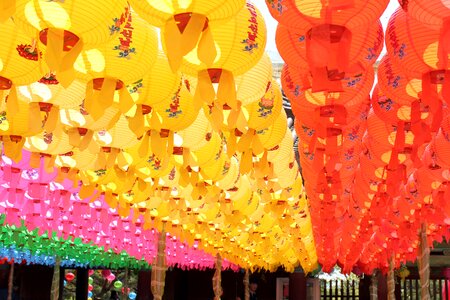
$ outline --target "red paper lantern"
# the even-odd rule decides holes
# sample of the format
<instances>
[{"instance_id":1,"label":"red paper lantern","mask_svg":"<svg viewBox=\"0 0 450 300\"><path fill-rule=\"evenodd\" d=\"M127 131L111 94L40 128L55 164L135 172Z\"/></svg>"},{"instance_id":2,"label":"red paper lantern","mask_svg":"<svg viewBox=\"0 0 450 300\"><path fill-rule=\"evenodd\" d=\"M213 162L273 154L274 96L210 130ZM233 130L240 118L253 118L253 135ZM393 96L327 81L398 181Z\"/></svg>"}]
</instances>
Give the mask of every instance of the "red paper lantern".
<instances>
[{"instance_id":1,"label":"red paper lantern","mask_svg":"<svg viewBox=\"0 0 450 300\"><path fill-rule=\"evenodd\" d=\"M328 1L326 2L318 0L296 1L298 0L266 0L266 3L272 16L279 22L284 25L294 28L302 27L303 23L307 22L313 25L323 24L325 23L341 25L358 29L362 27L369 26L373 21L378 19L384 11L389 2L388 0L372 1L354 0L348 1Z\"/></svg>"},{"instance_id":2,"label":"red paper lantern","mask_svg":"<svg viewBox=\"0 0 450 300\"><path fill-rule=\"evenodd\" d=\"M296 65L303 74L311 73L313 78L312 87L315 91L336 89L336 82L343 79L350 74L363 71L374 64L383 47L383 31L380 21L373 26L366 28L362 28L353 32L344 27L337 27L333 25L323 25L311 28L307 23L304 28L298 29L293 29L287 26L279 25L277 29L276 39L277 47L281 55L285 62L291 65Z\"/></svg>"}]
</instances>

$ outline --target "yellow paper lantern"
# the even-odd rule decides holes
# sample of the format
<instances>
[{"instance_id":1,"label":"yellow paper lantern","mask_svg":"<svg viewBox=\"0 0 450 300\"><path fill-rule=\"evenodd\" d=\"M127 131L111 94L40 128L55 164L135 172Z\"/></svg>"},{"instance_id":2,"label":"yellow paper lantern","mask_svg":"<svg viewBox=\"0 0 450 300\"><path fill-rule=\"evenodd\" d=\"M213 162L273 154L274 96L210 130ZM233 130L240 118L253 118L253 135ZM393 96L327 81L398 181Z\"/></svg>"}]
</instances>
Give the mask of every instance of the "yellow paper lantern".
<instances>
[{"instance_id":1,"label":"yellow paper lantern","mask_svg":"<svg viewBox=\"0 0 450 300\"><path fill-rule=\"evenodd\" d=\"M245 0L214 0L210 1L206 0L195 0L187 2L186 1L174 0L161 1L157 0L132 0L130 2L134 9L144 18L153 25L160 27L164 30L163 39L163 43L167 44L166 52L174 70L178 69L182 57L197 46L199 55L205 63L213 62L215 57L214 46L214 32L212 32L211 27L218 26L233 17L245 4Z\"/></svg>"},{"instance_id":2,"label":"yellow paper lantern","mask_svg":"<svg viewBox=\"0 0 450 300\"><path fill-rule=\"evenodd\" d=\"M55 130L50 132L44 131L36 135L26 138L26 141L24 145L24 149L39 155L43 155L48 159L51 157L55 159L56 155L69 153L74 147L69 143L69 138L67 134L63 129L62 126L56 126ZM33 167L37 167L40 165L33 165ZM53 162L51 164L53 167Z\"/></svg>"},{"instance_id":3,"label":"yellow paper lantern","mask_svg":"<svg viewBox=\"0 0 450 300\"><path fill-rule=\"evenodd\" d=\"M137 144L138 140L134 134L128 127L128 123L125 117L121 116L114 127L108 130L97 131L94 135L94 140L101 148L98 159L99 166L111 167L116 164L123 169L127 168L132 161L130 157L129 161L122 150Z\"/></svg>"},{"instance_id":4,"label":"yellow paper lantern","mask_svg":"<svg viewBox=\"0 0 450 300\"><path fill-rule=\"evenodd\" d=\"M134 13L130 13L124 27L116 37L103 45L84 50L78 57L74 65L78 77L88 82L85 104L86 110L95 118L99 118L102 114L104 109L112 105L114 101L114 95L118 94L118 103L122 113L128 112L133 106L134 102L128 91L126 85L133 83L141 79L149 72L156 60L158 48L157 35L155 29L142 20Z\"/></svg>"},{"instance_id":5,"label":"yellow paper lantern","mask_svg":"<svg viewBox=\"0 0 450 300\"><path fill-rule=\"evenodd\" d=\"M181 77L181 72L171 72L168 60L163 51L159 51L155 62L150 72L140 79L133 83L128 85L128 89L134 102L138 105L148 106L147 110L155 105L160 105L169 102L179 88Z\"/></svg>"},{"instance_id":6,"label":"yellow paper lantern","mask_svg":"<svg viewBox=\"0 0 450 300\"><path fill-rule=\"evenodd\" d=\"M188 83L180 81L178 90L172 95L171 102L153 106L152 111L144 115L142 110L138 109L135 116L132 121L130 119L130 127L139 134L144 134L141 142L140 155L144 157L148 155L150 150L161 159L173 153L174 139L175 132L186 128L194 122L199 111L193 103L193 97L188 90L186 86Z\"/></svg>"},{"instance_id":7,"label":"yellow paper lantern","mask_svg":"<svg viewBox=\"0 0 450 300\"><path fill-rule=\"evenodd\" d=\"M41 123L35 121L36 113L39 114L39 111L33 111L30 104L19 99L17 102L17 107L18 111L14 114L5 109L5 104L0 109L0 136L3 142L4 151L5 155L9 157L16 162L20 161L22 154L22 148L26 140L25 137L29 137L38 134L42 131Z\"/></svg>"},{"instance_id":8,"label":"yellow paper lantern","mask_svg":"<svg viewBox=\"0 0 450 300\"><path fill-rule=\"evenodd\" d=\"M192 151L192 153L196 159L198 166L202 167L219 158L223 150L222 140L219 134L215 132L210 133L203 138L207 141L206 145L195 151Z\"/></svg>"},{"instance_id":9,"label":"yellow paper lantern","mask_svg":"<svg viewBox=\"0 0 450 300\"><path fill-rule=\"evenodd\" d=\"M217 56L212 64L206 64L199 58L197 53L193 51L186 55L183 60L182 71L187 74L198 77L198 85L196 91L196 100L211 103L217 98L218 103L222 105L226 104L233 108L237 108L237 99L236 92L235 77L243 74L257 64L264 52L266 37L266 30L264 20L259 12L253 4L247 2L245 6L241 9L233 19L222 25L211 29L214 39ZM171 45L163 43L163 47L169 49ZM213 84L218 84L216 93Z\"/></svg>"},{"instance_id":10,"label":"yellow paper lantern","mask_svg":"<svg viewBox=\"0 0 450 300\"><path fill-rule=\"evenodd\" d=\"M280 87L278 83L273 80L267 87L265 95L258 100L244 107L243 110L245 110L248 115L248 127L257 130L261 129L266 128L274 123L274 121L278 116L282 108L282 96Z\"/></svg>"},{"instance_id":11,"label":"yellow paper lantern","mask_svg":"<svg viewBox=\"0 0 450 300\"><path fill-rule=\"evenodd\" d=\"M0 24L0 40L2 44L0 51L0 98L3 99L4 92L10 90L7 106L8 111L13 114L17 112L18 108L16 92L16 86L29 84L40 79L48 70L40 64L40 59L39 50L29 45L30 39L14 24L12 19Z\"/></svg>"},{"instance_id":12,"label":"yellow paper lantern","mask_svg":"<svg viewBox=\"0 0 450 300\"><path fill-rule=\"evenodd\" d=\"M178 131L177 133L182 140L182 146L189 149L193 151L200 149L208 143L208 135L211 134L212 128L209 121L205 115L203 110L200 110L197 117L191 125L185 129Z\"/></svg>"},{"instance_id":13,"label":"yellow paper lantern","mask_svg":"<svg viewBox=\"0 0 450 300\"><path fill-rule=\"evenodd\" d=\"M129 6L125 0L119 0L112 3L105 1L96 1L80 0L74 1L16 0L16 12L14 16L14 21L32 37L37 39L46 46L45 57L48 67L57 73L57 78L64 86L68 86L74 78L73 64L84 46L93 46L106 43L116 34L120 31L129 14Z\"/></svg>"},{"instance_id":14,"label":"yellow paper lantern","mask_svg":"<svg viewBox=\"0 0 450 300\"><path fill-rule=\"evenodd\" d=\"M249 70L243 74L235 78L237 99L242 103L242 107L261 99L267 91L267 88L273 79L273 73L272 62L269 57L267 53L264 53L261 58L256 65Z\"/></svg>"},{"instance_id":15,"label":"yellow paper lantern","mask_svg":"<svg viewBox=\"0 0 450 300\"><path fill-rule=\"evenodd\" d=\"M99 120L95 120L88 114L84 108L84 104L67 109L60 109L60 117L61 123L65 126L69 136L69 141L72 146L77 147L81 150L88 148L93 141L92 137L93 137L95 131L107 130L113 126L120 115L120 111L117 107L113 106L105 110L104 114Z\"/></svg>"}]
</instances>

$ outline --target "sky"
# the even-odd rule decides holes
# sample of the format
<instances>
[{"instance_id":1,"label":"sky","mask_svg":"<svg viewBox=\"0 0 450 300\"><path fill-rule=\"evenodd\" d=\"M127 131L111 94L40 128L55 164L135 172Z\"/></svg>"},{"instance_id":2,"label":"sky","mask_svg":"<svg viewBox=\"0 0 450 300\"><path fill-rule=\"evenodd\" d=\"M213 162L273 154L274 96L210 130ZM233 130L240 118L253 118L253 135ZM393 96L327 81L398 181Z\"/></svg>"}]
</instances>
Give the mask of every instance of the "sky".
<instances>
[{"instance_id":1,"label":"sky","mask_svg":"<svg viewBox=\"0 0 450 300\"><path fill-rule=\"evenodd\" d=\"M253 3L255 3L258 8L262 13L264 17L266 23L267 31L267 40L266 51L269 55L274 63L282 62L282 60L278 53L275 43L275 36L276 28L278 23L272 17L269 12L264 0L254 0ZM389 19L389 18L399 6L398 1L396 0L390 0L389 4L383 15L382 15L380 19L382 23L385 29ZM385 48L381 54L380 58L385 54Z\"/></svg>"}]
</instances>

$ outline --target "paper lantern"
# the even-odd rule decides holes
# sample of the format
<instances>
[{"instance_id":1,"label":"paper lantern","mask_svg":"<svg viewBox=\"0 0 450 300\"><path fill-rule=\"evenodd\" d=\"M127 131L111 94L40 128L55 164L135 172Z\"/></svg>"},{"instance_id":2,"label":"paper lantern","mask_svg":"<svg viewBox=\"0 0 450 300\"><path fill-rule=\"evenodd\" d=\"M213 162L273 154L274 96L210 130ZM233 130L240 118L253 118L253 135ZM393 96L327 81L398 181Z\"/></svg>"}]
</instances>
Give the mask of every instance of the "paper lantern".
<instances>
[{"instance_id":1,"label":"paper lantern","mask_svg":"<svg viewBox=\"0 0 450 300\"><path fill-rule=\"evenodd\" d=\"M96 121L92 116L88 114L84 108L84 102L80 105L66 109L60 109L60 117L61 123L65 125L68 133L70 142L74 147L78 147L82 150L90 147L94 131L107 130L113 127L120 116L120 112L118 107L112 106L105 110L103 116Z\"/></svg>"},{"instance_id":2,"label":"paper lantern","mask_svg":"<svg viewBox=\"0 0 450 300\"><path fill-rule=\"evenodd\" d=\"M225 104L235 109L237 108L235 77L243 74L257 64L264 52L266 37L266 30L264 21L260 13L252 3L248 2L236 15L233 19L220 26L211 29L214 39L218 55L212 64L207 65L201 62L196 53L192 52L185 56L182 65L182 71L187 74L193 76L198 77L198 85L196 91L196 101L204 101L211 104L217 98L218 103L222 105ZM216 94L213 85L214 83L218 85ZM170 48L169 44L163 44L163 48Z\"/></svg>"},{"instance_id":3,"label":"paper lantern","mask_svg":"<svg viewBox=\"0 0 450 300\"><path fill-rule=\"evenodd\" d=\"M124 116L121 116L117 122L115 126L108 130L97 131L94 135L94 139L96 143L100 146L102 150L99 155L99 165L101 166L105 163L107 167L112 167L116 159L122 159L122 161L118 162L120 167L125 168L127 165L127 161L121 152L121 150L131 147L139 142L138 141L136 136L133 133L128 127L128 123Z\"/></svg>"},{"instance_id":4,"label":"paper lantern","mask_svg":"<svg viewBox=\"0 0 450 300\"><path fill-rule=\"evenodd\" d=\"M43 155L46 160L49 160L48 168L53 171L53 165L56 155L69 153L74 147L70 144L68 135L63 130L62 126L57 126L55 130L51 132L44 131L37 135L27 137L24 145L24 149L33 152L38 155ZM40 164L34 164L33 167L38 168Z\"/></svg>"},{"instance_id":5,"label":"paper lantern","mask_svg":"<svg viewBox=\"0 0 450 300\"><path fill-rule=\"evenodd\" d=\"M373 68L369 68L365 74L357 73L350 77L345 78L343 81L343 90L340 92L315 92L311 89L304 89L302 83L294 81L291 70L289 66L285 67L282 72L282 80L283 88L288 96L294 113L299 113L299 116L304 115L305 119L310 119L317 114L314 113L319 106L331 106L336 105L345 106L349 117L353 116L355 112L359 110L363 101L367 100L367 96L372 88L374 76Z\"/></svg>"},{"instance_id":6,"label":"paper lantern","mask_svg":"<svg viewBox=\"0 0 450 300\"><path fill-rule=\"evenodd\" d=\"M37 111L33 112L29 104L18 99L17 104L17 112L13 113L8 110L4 110L1 114L0 135L3 141L4 153L14 161L16 162L20 161L22 154L21 150L26 140L25 137L32 136L41 132L42 128L40 123L35 121L36 113L40 113Z\"/></svg>"},{"instance_id":7,"label":"paper lantern","mask_svg":"<svg viewBox=\"0 0 450 300\"><path fill-rule=\"evenodd\" d=\"M293 28L300 27L303 22L308 22L314 25L322 24L326 23L347 26L348 28L357 29L371 25L371 22L379 18L384 11L389 1L384 0L375 2L355 1L336 1L326 3L316 0L311 0L303 2L296 0L265 0L271 14L276 20L282 24Z\"/></svg>"},{"instance_id":8,"label":"paper lantern","mask_svg":"<svg viewBox=\"0 0 450 300\"><path fill-rule=\"evenodd\" d=\"M173 153L174 139L174 133L181 130L185 129L191 125L197 117L199 108L193 102L193 97L187 88L189 81L183 79L179 84L178 90L173 94L169 103L162 103L159 105L154 105L151 112L143 116L142 124L134 123L131 128L137 128L134 130L138 132L145 131L144 135L142 139L140 151L141 156L146 157L150 150L161 159ZM138 110L133 120L135 123L138 114L143 114Z\"/></svg>"},{"instance_id":9,"label":"paper lantern","mask_svg":"<svg viewBox=\"0 0 450 300\"><path fill-rule=\"evenodd\" d=\"M133 0L130 3L137 12L150 23L163 29L163 43L168 45L166 52L173 69L176 70L179 66L181 59L192 50L196 48L200 57L207 63L211 63L215 60L216 53L212 50L216 36L212 28L219 26L233 17L245 5L245 0L235 0L229 1L215 0L211 1L199 0L192 1L188 3L184 3L178 0L173 0L162 2L155 0L147 0L141 1Z\"/></svg>"},{"instance_id":10,"label":"paper lantern","mask_svg":"<svg viewBox=\"0 0 450 300\"><path fill-rule=\"evenodd\" d=\"M373 94L371 100L372 107L374 111L374 113L386 122L388 122L392 124L396 124L400 121L411 121L411 119L415 117L417 119L411 123L424 122L429 125L432 114L428 111L428 107L420 103L420 100L418 99L411 98L412 102L408 103L400 102L398 99L401 97L392 98L388 96L383 92L381 90L377 84L374 88Z\"/></svg>"},{"instance_id":11,"label":"paper lantern","mask_svg":"<svg viewBox=\"0 0 450 300\"><path fill-rule=\"evenodd\" d=\"M267 127L271 125L278 116L282 108L283 101L280 87L275 80L269 83L266 93L259 101L256 101L242 109L247 112L243 114L248 115L247 127L257 130L262 129Z\"/></svg>"},{"instance_id":12,"label":"paper lantern","mask_svg":"<svg viewBox=\"0 0 450 300\"><path fill-rule=\"evenodd\" d=\"M126 85L133 83L143 78L150 70L156 60L157 50L157 35L155 29L149 25L135 14L130 13L125 23L124 27L116 37L103 45L84 50L78 57L75 62L74 67L77 72L77 76L86 81L89 81L86 93L85 108L94 118L98 119L102 114L104 109L112 105L114 101L114 96L117 92L119 98L118 102L122 113L126 113L132 108L134 103L128 92Z\"/></svg>"},{"instance_id":13,"label":"paper lantern","mask_svg":"<svg viewBox=\"0 0 450 300\"><path fill-rule=\"evenodd\" d=\"M0 35L2 39L2 44L4 45L0 51L0 59L1 63L0 74L0 90L1 96L3 99L4 92L11 89L7 108L11 113L15 113L18 109L17 105L16 86L21 85L26 85L36 81L44 75L47 70L46 68L41 68L39 50L30 45L28 45L29 39L18 27L17 28L11 19L1 24L0 29ZM29 54L29 59L27 59L26 53Z\"/></svg>"},{"instance_id":14,"label":"paper lantern","mask_svg":"<svg viewBox=\"0 0 450 300\"><path fill-rule=\"evenodd\" d=\"M328 90L333 91L333 88L339 87L338 82L343 79L350 73L360 72L374 64L383 47L383 31L380 21L376 25L370 26L362 30L357 30L353 33L344 27L333 28L333 25L324 25L311 28L307 23L302 29L293 29L289 27L281 25L278 26L276 36L276 43L282 57L288 64L297 66L305 76L311 72L312 76L312 87L314 91Z\"/></svg>"},{"instance_id":15,"label":"paper lantern","mask_svg":"<svg viewBox=\"0 0 450 300\"><path fill-rule=\"evenodd\" d=\"M208 136L211 132L212 128L209 121L205 115L204 110L200 110L197 117L191 125L185 129L178 131L177 133L182 140L182 146L189 149L193 151L197 150L206 145L209 140Z\"/></svg>"},{"instance_id":16,"label":"paper lantern","mask_svg":"<svg viewBox=\"0 0 450 300\"><path fill-rule=\"evenodd\" d=\"M258 63L253 67L242 75L235 77L236 90L236 94L237 100L241 102L243 106L244 106L257 101L264 96L267 91L267 87L272 80L272 68L272 63L268 54L264 53Z\"/></svg>"},{"instance_id":17,"label":"paper lantern","mask_svg":"<svg viewBox=\"0 0 450 300\"><path fill-rule=\"evenodd\" d=\"M129 84L128 89L134 102L137 104L151 107L154 105L160 105L169 101L170 101L173 95L179 88L181 80L181 73L177 72L172 72L169 65L168 59L162 51L158 51L156 60L150 72L132 84Z\"/></svg>"},{"instance_id":18,"label":"paper lantern","mask_svg":"<svg viewBox=\"0 0 450 300\"><path fill-rule=\"evenodd\" d=\"M214 129L218 131L231 132L231 133L236 129L242 132L246 132L248 128L259 129L264 128L271 124L278 115L282 106L282 97L279 85L274 81L269 81L266 85L266 93L257 101L255 101L243 107L242 106L236 110L229 107L224 107L223 110L216 106L204 105L203 109Z\"/></svg>"},{"instance_id":19,"label":"paper lantern","mask_svg":"<svg viewBox=\"0 0 450 300\"><path fill-rule=\"evenodd\" d=\"M430 111L437 115L442 115L441 100L450 101L450 81L444 79L449 78L448 66L449 62L448 55L450 51L446 45L448 38L448 32L431 29L424 27L422 23L418 22L410 17L402 10L398 9L391 18L388 25L386 45L388 50L391 54L392 64L396 65L398 69L402 70L408 78L419 86L421 82L421 93L420 97L424 103L430 106ZM395 73L391 72L388 78L388 83L391 85L396 83ZM408 93L414 92L409 88Z\"/></svg>"},{"instance_id":20,"label":"paper lantern","mask_svg":"<svg viewBox=\"0 0 450 300\"><path fill-rule=\"evenodd\" d=\"M46 46L46 51L45 59L49 68L57 73L57 78L65 87L74 79L73 64L84 46L99 45L108 42L112 36L119 32L127 19L129 11L129 7L126 1L121 0L105 6L106 2L94 2L82 0L68 3L42 0L37 1L21 0L16 2L16 12L14 16L14 20L18 26L22 27L33 38L38 37L39 41Z\"/></svg>"}]
</instances>

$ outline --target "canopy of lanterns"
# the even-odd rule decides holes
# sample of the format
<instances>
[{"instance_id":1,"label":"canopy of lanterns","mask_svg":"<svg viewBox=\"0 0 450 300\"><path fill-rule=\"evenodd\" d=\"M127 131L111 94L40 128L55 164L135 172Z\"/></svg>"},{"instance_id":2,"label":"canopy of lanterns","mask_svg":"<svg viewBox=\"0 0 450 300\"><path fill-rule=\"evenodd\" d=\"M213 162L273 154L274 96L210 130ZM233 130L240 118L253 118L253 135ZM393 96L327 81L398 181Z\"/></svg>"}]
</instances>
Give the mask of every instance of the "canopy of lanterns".
<instances>
[{"instance_id":1,"label":"canopy of lanterns","mask_svg":"<svg viewBox=\"0 0 450 300\"><path fill-rule=\"evenodd\" d=\"M265 22L255 5L246 0L116 0L112 1L64 0L17 0L1 2L0 22L0 137L2 142L0 208L8 225L23 226L40 235L74 238L151 264L155 258L159 234L166 234L166 256L169 264L195 268L212 267L215 254L225 258L224 267L262 268L273 270L282 265L289 271L300 265L308 273L319 262L328 271L338 262L346 273L358 266L365 272L387 269L390 261L400 264L417 256L418 230L425 224L430 242L450 236L449 134L450 72L448 67L450 50L450 7L440 0L406 0L390 19L386 34L387 54L378 66L378 84L373 90L374 66L383 48L385 36L379 19L389 1L334 0L328 1L265 0L272 15L279 23L275 42L285 62L281 82L296 118L295 125L305 188L295 157L292 136L288 129L280 87L272 77L272 62L264 52L266 41Z\"/></svg>"},{"instance_id":2,"label":"canopy of lanterns","mask_svg":"<svg viewBox=\"0 0 450 300\"><path fill-rule=\"evenodd\" d=\"M245 0L158 1L17 0L1 3L5 8L0 15L0 88L2 100L0 110L0 137L3 144L0 212L6 215L6 223L18 226L23 223L29 230L66 239L79 238L84 242L116 252L124 251L132 257L150 263L154 260L159 232L167 232L166 255L169 264L199 268L212 266L210 258L219 253L225 260L224 267L262 268L273 270L281 265L292 271L300 264L307 272L317 267L317 260L310 216L285 112L282 107L282 95L279 84L272 78L272 63L265 53L266 31L264 20L256 7Z\"/></svg>"},{"instance_id":3,"label":"canopy of lanterns","mask_svg":"<svg viewBox=\"0 0 450 300\"><path fill-rule=\"evenodd\" d=\"M318 257L325 270L329 270L337 263L348 273L355 265L368 274L376 268L386 271L391 260L398 266L407 260L414 261L417 255L420 225L426 224L428 241L441 241L450 234L450 187L449 183L450 149L448 104L450 100L449 56L450 30L450 7L442 0L419 0L401 1L401 7L391 16L386 32L387 54L378 66L378 83L371 95L374 79L373 66L382 50L384 37L379 18L389 1L321 1L265 0L272 15L278 22L276 42L281 55L286 62L282 74L282 88L289 98L295 117L296 131L299 137L298 149L309 202Z\"/></svg>"}]
</instances>

